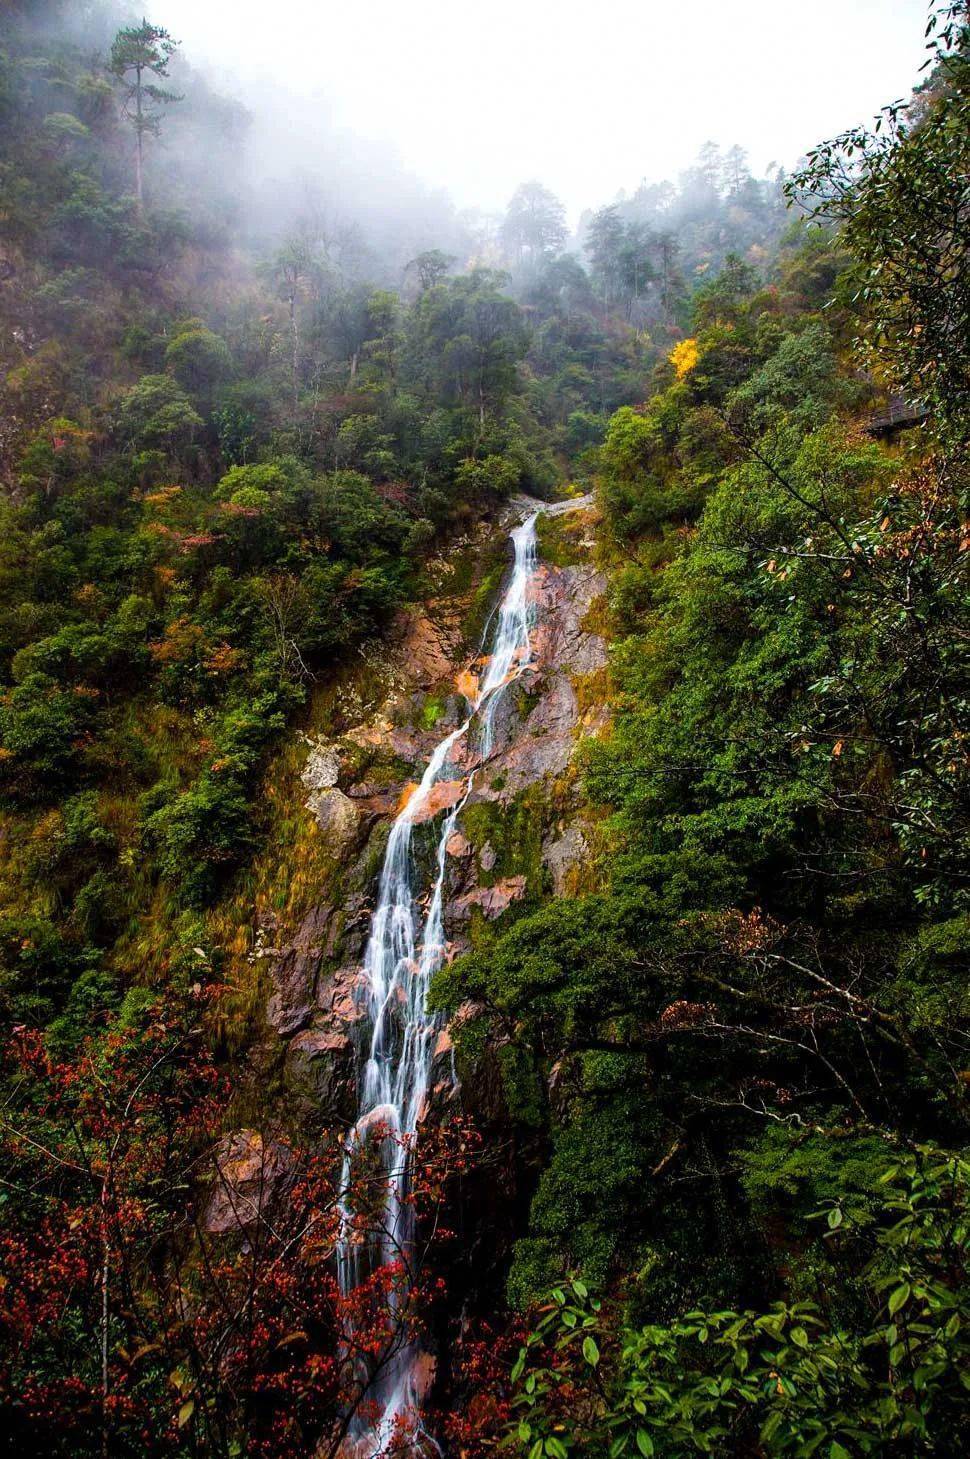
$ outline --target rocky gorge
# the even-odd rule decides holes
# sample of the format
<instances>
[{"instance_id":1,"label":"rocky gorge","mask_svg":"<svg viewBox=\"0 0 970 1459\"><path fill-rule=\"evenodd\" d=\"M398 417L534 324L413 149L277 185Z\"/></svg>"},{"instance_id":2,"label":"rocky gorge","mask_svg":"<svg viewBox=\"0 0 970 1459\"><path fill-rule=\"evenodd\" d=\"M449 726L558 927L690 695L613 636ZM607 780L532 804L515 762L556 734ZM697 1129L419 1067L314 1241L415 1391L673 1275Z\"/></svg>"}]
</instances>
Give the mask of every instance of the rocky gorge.
<instances>
[{"instance_id":1,"label":"rocky gorge","mask_svg":"<svg viewBox=\"0 0 970 1459\"><path fill-rule=\"evenodd\" d=\"M365 658L294 741L287 813L296 821L296 864L285 878L292 905L278 911L259 888L240 965L253 973L253 1033L236 1103L261 1108L260 1129L243 1126L226 1138L208 1223L215 1231L273 1203L289 1176L288 1143L354 1125L357 1070L363 1040L369 1036L366 978L362 963L375 902L377 878L393 819L410 797L436 745L460 725L486 666L480 647L507 564L507 529L541 504L519 499L495 522L481 525L439 569L439 592L400 614L380 655ZM586 498L556 505L539 517L539 555L530 590L533 625L530 661L496 703L490 751L468 787L463 779L437 781L417 814L418 856L430 856L436 821L460 799L464 799L446 846L443 911L447 962L476 947L485 931L548 899L588 890L595 882L595 821L583 798L577 773L577 751L605 728L606 641L603 632L605 577L593 563L595 508ZM500 1132L505 1121L500 1032L478 1026L478 1008L466 1003L435 1036L426 1117L457 1109ZM267 1089L273 1091L272 1136L265 1119ZM292 903L292 885L301 887L301 901Z\"/></svg>"},{"instance_id":2,"label":"rocky gorge","mask_svg":"<svg viewBox=\"0 0 970 1459\"><path fill-rule=\"evenodd\" d=\"M460 683L482 667L468 652L454 600L447 598L401 616L386 666L389 691L375 713L332 739L320 734L309 737L302 775L306 808L339 872L289 936L258 950L270 973L265 1022L282 1045L285 1088L313 1116L329 1121L349 1118L354 1041L362 1015L360 960L373 901L373 874L394 812L417 780L435 744L460 722L464 704ZM605 585L602 575L586 561L558 565L540 561L537 573L534 660L498 710L493 751L477 778L448 845L445 920L451 957L471 947L478 924L500 917L516 904L565 891L585 875L588 850L579 797L569 779L574 753L583 736L596 733L604 723L600 706L584 707L582 686L606 667L605 643L590 621ZM445 781L427 808L429 818L447 806L451 787ZM451 1037L441 1032L440 1058L450 1058ZM575 542L584 519L582 509L568 531Z\"/></svg>"}]
</instances>

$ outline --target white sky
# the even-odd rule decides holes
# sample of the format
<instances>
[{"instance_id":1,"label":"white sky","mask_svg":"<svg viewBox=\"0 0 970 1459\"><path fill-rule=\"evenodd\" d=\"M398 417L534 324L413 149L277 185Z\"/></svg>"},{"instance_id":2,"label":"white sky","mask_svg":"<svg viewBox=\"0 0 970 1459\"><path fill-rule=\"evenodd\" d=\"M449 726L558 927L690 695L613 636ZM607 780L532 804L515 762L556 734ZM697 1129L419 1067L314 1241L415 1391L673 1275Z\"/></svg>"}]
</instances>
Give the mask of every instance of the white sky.
<instances>
[{"instance_id":1,"label":"white sky","mask_svg":"<svg viewBox=\"0 0 970 1459\"><path fill-rule=\"evenodd\" d=\"M789 166L814 142L868 116L912 87L922 62L926 0L625 0L300 0L155 0L149 14L182 41L187 60L213 67L218 81L270 76L294 93L317 98L336 124L360 135L391 142L406 167L428 183L445 186L461 206L501 209L519 182L536 177L563 197L574 219L581 208L609 202L619 188L678 174L706 139L745 146L756 174L774 160Z\"/></svg>"}]
</instances>

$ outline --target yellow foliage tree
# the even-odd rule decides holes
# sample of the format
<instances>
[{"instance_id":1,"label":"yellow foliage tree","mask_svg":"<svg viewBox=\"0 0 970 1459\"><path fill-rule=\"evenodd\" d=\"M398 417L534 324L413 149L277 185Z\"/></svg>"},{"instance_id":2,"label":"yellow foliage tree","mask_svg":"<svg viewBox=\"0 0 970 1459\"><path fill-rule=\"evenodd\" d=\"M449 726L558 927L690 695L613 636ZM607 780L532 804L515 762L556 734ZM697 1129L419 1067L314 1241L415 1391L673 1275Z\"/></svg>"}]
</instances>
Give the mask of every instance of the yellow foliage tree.
<instances>
[{"instance_id":1,"label":"yellow foliage tree","mask_svg":"<svg viewBox=\"0 0 970 1459\"><path fill-rule=\"evenodd\" d=\"M669 356L669 361L673 365L678 379L682 379L695 368L700 358L700 354L696 338L687 338L675 345Z\"/></svg>"}]
</instances>

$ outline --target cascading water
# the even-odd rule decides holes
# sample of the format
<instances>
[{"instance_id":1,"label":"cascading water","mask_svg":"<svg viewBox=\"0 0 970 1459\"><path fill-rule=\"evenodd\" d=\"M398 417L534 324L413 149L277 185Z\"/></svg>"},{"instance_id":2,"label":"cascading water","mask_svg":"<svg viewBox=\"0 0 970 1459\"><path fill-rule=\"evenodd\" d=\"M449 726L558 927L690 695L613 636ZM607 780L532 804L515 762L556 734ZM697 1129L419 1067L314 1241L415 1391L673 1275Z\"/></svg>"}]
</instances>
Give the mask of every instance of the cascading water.
<instances>
[{"instance_id":1,"label":"cascading water","mask_svg":"<svg viewBox=\"0 0 970 1459\"><path fill-rule=\"evenodd\" d=\"M337 1253L340 1288L347 1295L375 1265L408 1260L413 1238L413 1213L407 1198L411 1173L411 1146L427 1097L439 1018L426 1012L429 983L447 956L443 916L447 845L473 783L475 767L493 751L496 710L504 689L530 661L532 617L530 586L536 567L535 513L513 531L514 569L493 623L484 670L464 721L437 746L418 786L395 821L388 842L364 961L371 1039L358 1079L358 1119L347 1145L343 1187L349 1188L351 1160L356 1146L375 1126L388 1133L380 1145L384 1185L384 1207L379 1238L362 1243L351 1238L351 1211L344 1209L344 1234ZM417 1407L414 1367L419 1354L404 1334L395 1357L375 1376L367 1397L377 1405L379 1419L370 1433L373 1454L383 1453L401 1416ZM457 778L464 782L461 794L444 816L437 841L430 888L419 887L419 869L412 845L413 826L428 816L428 802L435 784ZM424 914L419 897L430 889Z\"/></svg>"}]
</instances>

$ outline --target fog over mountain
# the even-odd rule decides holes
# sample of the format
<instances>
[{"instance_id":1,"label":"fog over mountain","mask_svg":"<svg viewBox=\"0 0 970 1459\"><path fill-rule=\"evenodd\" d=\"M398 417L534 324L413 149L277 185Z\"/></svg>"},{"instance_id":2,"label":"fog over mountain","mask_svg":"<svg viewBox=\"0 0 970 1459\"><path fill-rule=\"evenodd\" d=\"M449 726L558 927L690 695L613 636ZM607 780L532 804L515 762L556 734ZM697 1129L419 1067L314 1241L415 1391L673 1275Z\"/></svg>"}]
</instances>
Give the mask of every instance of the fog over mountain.
<instances>
[{"instance_id":1,"label":"fog over mountain","mask_svg":"<svg viewBox=\"0 0 970 1459\"><path fill-rule=\"evenodd\" d=\"M505 0L476 5L467 0L425 0L413 7L380 0L363 5L321 5L312 0L280 0L270 14L255 0L173 0L164 6L164 22L196 61L205 60L221 77L268 81L282 90L283 116L277 119L280 141L300 139L310 110L326 125L385 143L430 186L446 186L461 206L501 210L522 178L537 176L564 200L571 214L610 201L618 190L677 175L708 138L742 144L759 174L772 160L789 166L815 139L865 119L889 98L905 94L921 47L925 8L921 0L821 0L809 6L790 0L697 0L683 7L645 0L605 0L597 6Z\"/></svg>"}]
</instances>

